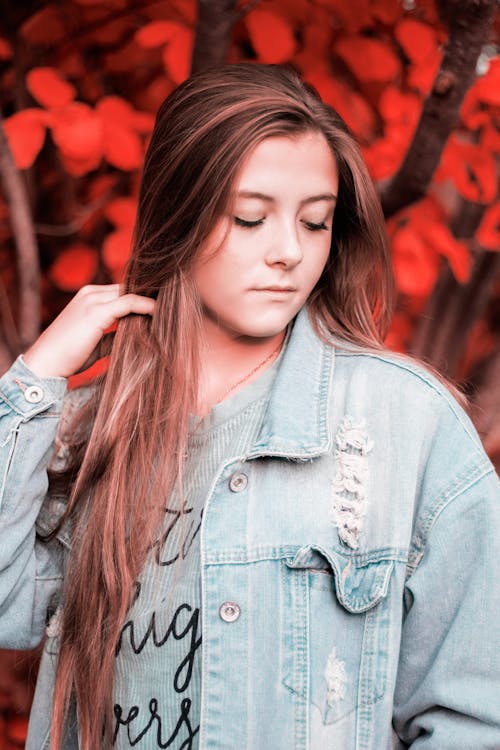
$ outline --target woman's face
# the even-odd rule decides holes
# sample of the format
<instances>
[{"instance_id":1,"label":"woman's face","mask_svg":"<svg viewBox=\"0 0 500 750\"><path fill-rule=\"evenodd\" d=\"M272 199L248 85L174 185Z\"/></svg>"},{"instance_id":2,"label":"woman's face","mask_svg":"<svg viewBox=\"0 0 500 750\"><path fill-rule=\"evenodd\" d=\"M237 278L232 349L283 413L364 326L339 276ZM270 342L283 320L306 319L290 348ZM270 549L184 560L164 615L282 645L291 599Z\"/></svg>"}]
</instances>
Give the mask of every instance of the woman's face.
<instances>
[{"instance_id":1,"label":"woman's face","mask_svg":"<svg viewBox=\"0 0 500 750\"><path fill-rule=\"evenodd\" d=\"M338 173L336 161L323 135L312 132L293 137L270 137L258 144L244 162L236 179L232 207L211 234L205 249L195 263L194 277L203 305L206 322L233 339L239 337L269 337L281 332L304 304L321 275L330 251L333 215L338 188ZM227 235L218 252L211 257L207 257L221 239L226 229ZM273 287L290 287L290 291L264 291Z\"/></svg>"}]
</instances>

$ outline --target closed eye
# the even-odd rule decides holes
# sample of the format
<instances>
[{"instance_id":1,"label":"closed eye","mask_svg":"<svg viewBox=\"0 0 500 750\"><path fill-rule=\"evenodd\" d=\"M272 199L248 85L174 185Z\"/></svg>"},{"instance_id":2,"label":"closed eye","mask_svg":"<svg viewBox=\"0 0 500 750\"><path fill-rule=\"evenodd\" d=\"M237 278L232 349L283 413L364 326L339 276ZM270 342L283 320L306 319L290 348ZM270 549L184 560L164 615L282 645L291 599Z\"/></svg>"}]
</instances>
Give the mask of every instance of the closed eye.
<instances>
[{"instance_id":1,"label":"closed eye","mask_svg":"<svg viewBox=\"0 0 500 750\"><path fill-rule=\"evenodd\" d=\"M235 216L234 219L235 224L242 227L249 228L255 227L263 224L264 218L253 221L245 220L239 217ZM303 221L303 223L309 231L321 231L328 230L328 226L323 222L317 224L311 222Z\"/></svg>"},{"instance_id":2,"label":"closed eye","mask_svg":"<svg viewBox=\"0 0 500 750\"><path fill-rule=\"evenodd\" d=\"M304 225L306 226L308 230L312 231L316 231L327 230L328 226L323 222L322 222L318 224L313 223L304 221Z\"/></svg>"},{"instance_id":3,"label":"closed eye","mask_svg":"<svg viewBox=\"0 0 500 750\"><path fill-rule=\"evenodd\" d=\"M234 220L235 224L239 226L249 228L258 226L262 224L264 220L264 218L258 220L252 221L248 221L243 219L236 216L235 215Z\"/></svg>"}]
</instances>

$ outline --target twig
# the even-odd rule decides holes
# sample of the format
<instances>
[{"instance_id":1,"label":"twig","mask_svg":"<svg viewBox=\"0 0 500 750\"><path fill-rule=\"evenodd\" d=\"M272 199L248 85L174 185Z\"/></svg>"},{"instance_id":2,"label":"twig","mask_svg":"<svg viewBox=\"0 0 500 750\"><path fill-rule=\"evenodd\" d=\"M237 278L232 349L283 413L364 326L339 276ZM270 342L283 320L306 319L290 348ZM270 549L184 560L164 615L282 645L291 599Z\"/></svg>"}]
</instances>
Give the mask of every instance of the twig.
<instances>
[{"instance_id":1,"label":"twig","mask_svg":"<svg viewBox=\"0 0 500 750\"><path fill-rule=\"evenodd\" d=\"M10 351L12 360L20 353L22 349L18 331L12 312L11 306L8 297L4 282L0 274L0 316L2 323L2 332L7 346Z\"/></svg>"},{"instance_id":2,"label":"twig","mask_svg":"<svg viewBox=\"0 0 500 750\"><path fill-rule=\"evenodd\" d=\"M40 331L41 313L40 286L40 271L37 245L34 230L30 207L24 183L19 171L16 166L4 132L2 119L0 115L0 174L6 198L9 204L12 229L15 242L19 284L19 334L22 346L27 348L38 336Z\"/></svg>"},{"instance_id":3,"label":"twig","mask_svg":"<svg viewBox=\"0 0 500 750\"><path fill-rule=\"evenodd\" d=\"M81 207L74 219L63 224L56 225L40 223L35 223L35 231L37 235L52 236L67 236L77 234L81 229L84 224L95 212L100 210L109 200L115 191L111 188L86 206Z\"/></svg>"},{"instance_id":4,"label":"twig","mask_svg":"<svg viewBox=\"0 0 500 750\"><path fill-rule=\"evenodd\" d=\"M261 2L261 0L249 0L246 4L241 7L236 15L236 21L240 21L243 18Z\"/></svg>"}]
</instances>

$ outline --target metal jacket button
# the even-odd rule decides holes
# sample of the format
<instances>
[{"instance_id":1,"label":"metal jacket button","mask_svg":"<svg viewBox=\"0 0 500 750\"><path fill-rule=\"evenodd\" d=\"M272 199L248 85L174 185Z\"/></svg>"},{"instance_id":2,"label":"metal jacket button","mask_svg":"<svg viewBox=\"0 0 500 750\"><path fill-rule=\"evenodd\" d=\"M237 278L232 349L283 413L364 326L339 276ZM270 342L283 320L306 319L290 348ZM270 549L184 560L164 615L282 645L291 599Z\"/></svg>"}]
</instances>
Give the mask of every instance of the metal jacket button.
<instances>
[{"instance_id":1,"label":"metal jacket button","mask_svg":"<svg viewBox=\"0 0 500 750\"><path fill-rule=\"evenodd\" d=\"M228 601L222 604L219 609L219 613L222 619L227 622L232 622L236 620L240 615L240 607L236 602Z\"/></svg>"},{"instance_id":2,"label":"metal jacket button","mask_svg":"<svg viewBox=\"0 0 500 750\"><path fill-rule=\"evenodd\" d=\"M244 473L235 473L231 478L229 484L230 489L234 492L238 492L243 490L246 488L248 481L248 476Z\"/></svg>"},{"instance_id":3,"label":"metal jacket button","mask_svg":"<svg viewBox=\"0 0 500 750\"><path fill-rule=\"evenodd\" d=\"M42 387L35 385L27 387L24 391L24 399L30 403L38 403L42 400L44 393Z\"/></svg>"}]
</instances>

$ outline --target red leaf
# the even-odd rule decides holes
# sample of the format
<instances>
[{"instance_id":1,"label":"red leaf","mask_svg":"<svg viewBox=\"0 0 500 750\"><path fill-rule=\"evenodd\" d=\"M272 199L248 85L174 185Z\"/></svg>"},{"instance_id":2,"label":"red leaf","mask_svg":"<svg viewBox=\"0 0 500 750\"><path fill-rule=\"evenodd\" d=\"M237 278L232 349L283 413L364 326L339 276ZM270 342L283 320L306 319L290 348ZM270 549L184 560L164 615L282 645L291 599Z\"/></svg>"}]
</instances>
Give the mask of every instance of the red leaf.
<instances>
[{"instance_id":1,"label":"red leaf","mask_svg":"<svg viewBox=\"0 0 500 750\"><path fill-rule=\"evenodd\" d=\"M43 146L45 139L47 120L47 115L43 110L35 108L29 108L16 113L5 120L3 124L6 136L16 164L19 169L26 169L31 167Z\"/></svg>"},{"instance_id":2,"label":"red leaf","mask_svg":"<svg viewBox=\"0 0 500 750\"><path fill-rule=\"evenodd\" d=\"M36 45L47 46L50 42L50 45L55 45L67 36L67 30L62 22L59 11L54 5L46 5L45 7L29 16L27 20L23 23L20 29L20 35L32 45Z\"/></svg>"},{"instance_id":3,"label":"red leaf","mask_svg":"<svg viewBox=\"0 0 500 750\"><path fill-rule=\"evenodd\" d=\"M96 103L95 110L105 123L112 125L131 126L134 116L134 110L130 103L121 97L113 95L103 97Z\"/></svg>"},{"instance_id":4,"label":"red leaf","mask_svg":"<svg viewBox=\"0 0 500 750\"><path fill-rule=\"evenodd\" d=\"M98 166L103 153L103 123L101 117L92 110L88 105L78 102L73 102L62 110L55 113L52 128L52 135L55 142L68 162L79 163L83 164L88 162Z\"/></svg>"},{"instance_id":5,"label":"red leaf","mask_svg":"<svg viewBox=\"0 0 500 750\"><path fill-rule=\"evenodd\" d=\"M437 47L438 42L436 33L431 27L414 19L405 17L396 26L394 31L396 38L409 60L417 64L424 63L428 58L432 57Z\"/></svg>"},{"instance_id":6,"label":"red leaf","mask_svg":"<svg viewBox=\"0 0 500 750\"><path fill-rule=\"evenodd\" d=\"M497 193L497 185L496 164L493 155L482 147L474 144L461 142L453 135L449 140L443 153L440 165L435 177L437 181L450 176L457 189L464 198L472 202L487 204L493 201Z\"/></svg>"},{"instance_id":7,"label":"red leaf","mask_svg":"<svg viewBox=\"0 0 500 750\"><path fill-rule=\"evenodd\" d=\"M177 22L166 20L156 20L144 25L135 35L135 39L139 45L145 48L152 48L161 46L172 39L180 29L186 28Z\"/></svg>"},{"instance_id":8,"label":"red leaf","mask_svg":"<svg viewBox=\"0 0 500 750\"><path fill-rule=\"evenodd\" d=\"M74 86L66 81L59 73L56 69L48 67L38 67L29 71L26 76L26 85L31 94L40 104L48 109L64 107L72 101L76 95L76 90Z\"/></svg>"},{"instance_id":9,"label":"red leaf","mask_svg":"<svg viewBox=\"0 0 500 750\"><path fill-rule=\"evenodd\" d=\"M131 229L134 225L136 216L137 202L130 197L120 197L112 200L108 203L103 212L105 217L118 228L124 228Z\"/></svg>"},{"instance_id":10,"label":"red leaf","mask_svg":"<svg viewBox=\"0 0 500 750\"><path fill-rule=\"evenodd\" d=\"M115 282L123 282L123 273L131 251L132 233L132 228L121 228L107 235L103 244L103 259Z\"/></svg>"},{"instance_id":11,"label":"red leaf","mask_svg":"<svg viewBox=\"0 0 500 750\"><path fill-rule=\"evenodd\" d=\"M419 222L419 231L422 235L437 252L447 258L451 269L456 279L460 283L465 283L469 279L471 270L472 262L471 256L467 245L454 237L448 227L444 223L432 221Z\"/></svg>"},{"instance_id":12,"label":"red leaf","mask_svg":"<svg viewBox=\"0 0 500 750\"><path fill-rule=\"evenodd\" d=\"M367 81L388 82L394 80L401 71L401 62L391 47L384 42L374 38L365 37L360 35L354 35L341 38L335 46L335 51L347 64L360 81Z\"/></svg>"},{"instance_id":13,"label":"red leaf","mask_svg":"<svg viewBox=\"0 0 500 750\"><path fill-rule=\"evenodd\" d=\"M154 126L155 117L152 113L146 112L134 111L134 112L131 124L134 129L139 133L148 135L151 134Z\"/></svg>"},{"instance_id":14,"label":"red leaf","mask_svg":"<svg viewBox=\"0 0 500 750\"><path fill-rule=\"evenodd\" d=\"M481 139L481 145L483 149L499 154L500 152L500 132L493 123L487 126L483 131Z\"/></svg>"},{"instance_id":15,"label":"red leaf","mask_svg":"<svg viewBox=\"0 0 500 750\"><path fill-rule=\"evenodd\" d=\"M247 15L245 21L252 45L260 61L267 63L283 63L290 59L295 52L296 42L292 29L285 19L268 10L254 9Z\"/></svg>"},{"instance_id":16,"label":"red leaf","mask_svg":"<svg viewBox=\"0 0 500 750\"><path fill-rule=\"evenodd\" d=\"M273 0L272 4L273 10L278 15L287 19L294 26L298 25L303 26L311 19L311 5L309 0Z\"/></svg>"},{"instance_id":17,"label":"red leaf","mask_svg":"<svg viewBox=\"0 0 500 750\"><path fill-rule=\"evenodd\" d=\"M79 243L75 243L63 251L57 258L49 270L49 275L54 284L64 291L75 291L86 284L90 283L94 279L98 266L98 255L94 249L86 245Z\"/></svg>"},{"instance_id":18,"label":"red leaf","mask_svg":"<svg viewBox=\"0 0 500 750\"><path fill-rule=\"evenodd\" d=\"M143 133L150 134L154 125L154 116L148 112L143 112L137 111L132 107L128 101L118 96L111 95L101 98L96 105L96 112L99 114L106 126L114 127L117 125L121 127L125 126L130 129Z\"/></svg>"},{"instance_id":19,"label":"red leaf","mask_svg":"<svg viewBox=\"0 0 500 750\"><path fill-rule=\"evenodd\" d=\"M143 158L143 153L141 141L137 134L126 126L116 123L110 127L106 125L104 129L104 155L107 161L114 166L122 170L127 171L138 169L142 166Z\"/></svg>"},{"instance_id":20,"label":"red leaf","mask_svg":"<svg viewBox=\"0 0 500 750\"><path fill-rule=\"evenodd\" d=\"M388 85L384 89L379 100L379 110L382 117L387 122L409 127L413 129L416 125L420 116L422 105L420 98L416 95L411 93L404 93L398 88L392 85Z\"/></svg>"},{"instance_id":21,"label":"red leaf","mask_svg":"<svg viewBox=\"0 0 500 750\"><path fill-rule=\"evenodd\" d=\"M476 234L477 242L484 248L491 251L500 252L500 202L497 202L486 210Z\"/></svg>"},{"instance_id":22,"label":"red leaf","mask_svg":"<svg viewBox=\"0 0 500 750\"><path fill-rule=\"evenodd\" d=\"M194 40L194 32L190 29L184 26L178 25L177 31L162 51L162 59L167 72L170 78L174 83L179 84L185 80L189 75L191 69L192 55Z\"/></svg>"},{"instance_id":23,"label":"red leaf","mask_svg":"<svg viewBox=\"0 0 500 750\"><path fill-rule=\"evenodd\" d=\"M306 79L316 87L322 98L340 114L357 137L364 141L370 140L373 135L376 125L376 119L373 111L365 99L341 82L324 73L311 73Z\"/></svg>"},{"instance_id":24,"label":"red leaf","mask_svg":"<svg viewBox=\"0 0 500 750\"><path fill-rule=\"evenodd\" d=\"M438 257L433 250L429 247L409 223L395 232L392 243L394 270L398 288L403 293L418 296L428 296L432 290L436 281L438 273Z\"/></svg>"},{"instance_id":25,"label":"red leaf","mask_svg":"<svg viewBox=\"0 0 500 750\"><path fill-rule=\"evenodd\" d=\"M332 31L326 22L323 16L325 12L323 9L317 9L313 20L303 26L302 35L303 40L301 49L294 56L294 63L306 79L311 74L323 74L328 75L328 61L330 52Z\"/></svg>"},{"instance_id":26,"label":"red leaf","mask_svg":"<svg viewBox=\"0 0 500 750\"><path fill-rule=\"evenodd\" d=\"M400 18L403 12L402 4L400 0L372 0L372 15L386 25L391 26Z\"/></svg>"},{"instance_id":27,"label":"red leaf","mask_svg":"<svg viewBox=\"0 0 500 750\"><path fill-rule=\"evenodd\" d=\"M492 106L500 106L500 55L490 61L489 67L485 75L477 80L475 87L478 98L482 101Z\"/></svg>"},{"instance_id":28,"label":"red leaf","mask_svg":"<svg viewBox=\"0 0 500 750\"><path fill-rule=\"evenodd\" d=\"M489 113L477 96L477 86L472 86L465 95L461 108L461 119L468 129L472 130L476 130L488 124L491 118Z\"/></svg>"},{"instance_id":29,"label":"red leaf","mask_svg":"<svg viewBox=\"0 0 500 750\"><path fill-rule=\"evenodd\" d=\"M107 74L130 75L135 75L139 69L150 68L152 60L149 51L137 44L132 36L127 43L122 41L123 36L127 36L129 29L127 28L121 35L120 39L117 43L110 45L105 44L104 46L109 46L113 48L103 56L103 60ZM95 100L101 96L101 92L93 98Z\"/></svg>"},{"instance_id":30,"label":"red leaf","mask_svg":"<svg viewBox=\"0 0 500 750\"><path fill-rule=\"evenodd\" d=\"M433 54L428 57L425 61L419 64L415 64L410 66L407 73L407 83L410 87L416 89L423 97L428 94L432 87L441 63L442 56L442 52L436 48Z\"/></svg>"},{"instance_id":31,"label":"red leaf","mask_svg":"<svg viewBox=\"0 0 500 750\"><path fill-rule=\"evenodd\" d=\"M369 146L363 149L363 155L368 168L372 177L376 181L385 179L391 176L396 172L400 165L406 150L402 148L397 142L389 138L383 138L377 140Z\"/></svg>"},{"instance_id":32,"label":"red leaf","mask_svg":"<svg viewBox=\"0 0 500 750\"><path fill-rule=\"evenodd\" d=\"M0 60L7 60L12 58L13 54L12 46L10 44L4 37L0 37Z\"/></svg>"},{"instance_id":33,"label":"red leaf","mask_svg":"<svg viewBox=\"0 0 500 750\"><path fill-rule=\"evenodd\" d=\"M61 152L61 161L67 173L73 176L78 177L85 175L98 168L101 162L102 156L94 155L90 156L87 158L78 159L68 156Z\"/></svg>"}]
</instances>

